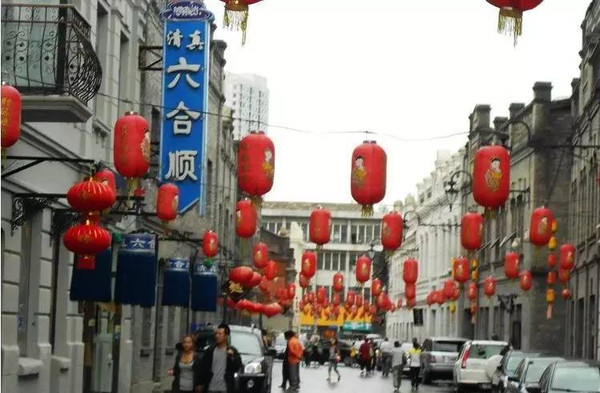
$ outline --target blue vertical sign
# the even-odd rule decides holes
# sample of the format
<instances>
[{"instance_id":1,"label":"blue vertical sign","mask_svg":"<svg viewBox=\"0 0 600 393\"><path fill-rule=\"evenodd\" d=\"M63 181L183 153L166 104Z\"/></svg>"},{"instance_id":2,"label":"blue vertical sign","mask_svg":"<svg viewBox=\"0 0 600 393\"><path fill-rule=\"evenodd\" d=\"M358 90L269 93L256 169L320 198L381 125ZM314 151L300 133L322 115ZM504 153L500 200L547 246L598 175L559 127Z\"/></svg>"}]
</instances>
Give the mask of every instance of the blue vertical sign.
<instances>
[{"instance_id":1,"label":"blue vertical sign","mask_svg":"<svg viewBox=\"0 0 600 393\"><path fill-rule=\"evenodd\" d=\"M204 202L203 193L205 181L205 147L206 143L210 53L210 26L213 16L200 1L175 0L170 2L162 15L164 22L163 67L163 105L160 152L160 176L162 181L171 182L179 186L179 212L183 213L197 204L201 215L204 211Z\"/></svg>"}]
</instances>

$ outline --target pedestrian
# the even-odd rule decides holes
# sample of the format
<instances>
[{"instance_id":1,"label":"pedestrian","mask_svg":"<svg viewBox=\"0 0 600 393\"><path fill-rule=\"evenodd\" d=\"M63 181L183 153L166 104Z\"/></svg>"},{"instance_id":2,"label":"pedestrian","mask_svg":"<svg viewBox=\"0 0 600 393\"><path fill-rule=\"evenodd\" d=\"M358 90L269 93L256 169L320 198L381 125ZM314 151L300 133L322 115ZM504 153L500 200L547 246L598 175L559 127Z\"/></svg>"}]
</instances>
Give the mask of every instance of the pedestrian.
<instances>
[{"instance_id":1,"label":"pedestrian","mask_svg":"<svg viewBox=\"0 0 600 393\"><path fill-rule=\"evenodd\" d=\"M368 369L367 371L371 374L373 374L376 368L376 359L377 361L376 354L376 349L377 351L376 344L373 338L370 341L370 359Z\"/></svg>"},{"instance_id":2,"label":"pedestrian","mask_svg":"<svg viewBox=\"0 0 600 393\"><path fill-rule=\"evenodd\" d=\"M394 346L386 337L380 346L381 362L382 377L388 377L389 373L392 366L392 361L391 357Z\"/></svg>"},{"instance_id":3,"label":"pedestrian","mask_svg":"<svg viewBox=\"0 0 600 393\"><path fill-rule=\"evenodd\" d=\"M394 347L391 352L392 361L392 365L393 383L395 393L399 392L400 387L404 368L407 362L406 355L402 349L399 341L394 341Z\"/></svg>"},{"instance_id":4,"label":"pedestrian","mask_svg":"<svg viewBox=\"0 0 600 393\"><path fill-rule=\"evenodd\" d=\"M279 387L284 390L288 387L287 386L289 379L289 363L288 359L289 353L289 341L292 336L292 332L288 331L287 330L284 334L284 335L286 342L286 348L284 352L283 360L282 365L282 383Z\"/></svg>"},{"instance_id":5,"label":"pedestrian","mask_svg":"<svg viewBox=\"0 0 600 393\"><path fill-rule=\"evenodd\" d=\"M270 338L266 329L262 329L261 332L262 339L264 347L267 348L271 347L271 342Z\"/></svg>"},{"instance_id":6,"label":"pedestrian","mask_svg":"<svg viewBox=\"0 0 600 393\"><path fill-rule=\"evenodd\" d=\"M421 349L419 343L414 338L413 343L413 348L411 348L409 352L410 358L410 373L412 390L418 390L419 386L419 377L421 365Z\"/></svg>"},{"instance_id":7,"label":"pedestrian","mask_svg":"<svg viewBox=\"0 0 600 393\"><path fill-rule=\"evenodd\" d=\"M197 392L210 393L235 393L235 374L241 371L242 365L241 357L236 348L229 346L230 327L226 324L222 324L217 327L215 334L215 344L209 347L205 352L202 358L201 367L201 389Z\"/></svg>"},{"instance_id":8,"label":"pedestrian","mask_svg":"<svg viewBox=\"0 0 600 393\"><path fill-rule=\"evenodd\" d=\"M338 343L336 338L332 338L330 341L329 352L329 359L328 376L327 381L330 382L331 380L331 374L332 368L337 375L337 381L339 382L341 379L341 375L338 370L338 364L340 360L340 355Z\"/></svg>"},{"instance_id":9,"label":"pedestrian","mask_svg":"<svg viewBox=\"0 0 600 393\"><path fill-rule=\"evenodd\" d=\"M360 364L361 370L360 376L365 376L365 368L368 375L370 369L371 353L371 345L369 341L365 338L359 349Z\"/></svg>"},{"instance_id":10,"label":"pedestrian","mask_svg":"<svg viewBox=\"0 0 600 393\"><path fill-rule=\"evenodd\" d=\"M290 390L296 392L299 390L300 378L300 363L302 359L304 350L303 346L294 332L290 331L291 337L288 342L289 353L288 354L288 369L289 375Z\"/></svg>"},{"instance_id":11,"label":"pedestrian","mask_svg":"<svg viewBox=\"0 0 600 393\"><path fill-rule=\"evenodd\" d=\"M192 335L187 335L183 337L181 344L177 344L181 349L177 354L173 368L168 370L168 375L174 377L171 392L174 393L194 393L199 392L200 386L200 373L201 361L198 353L194 350L195 348L194 339Z\"/></svg>"}]
</instances>

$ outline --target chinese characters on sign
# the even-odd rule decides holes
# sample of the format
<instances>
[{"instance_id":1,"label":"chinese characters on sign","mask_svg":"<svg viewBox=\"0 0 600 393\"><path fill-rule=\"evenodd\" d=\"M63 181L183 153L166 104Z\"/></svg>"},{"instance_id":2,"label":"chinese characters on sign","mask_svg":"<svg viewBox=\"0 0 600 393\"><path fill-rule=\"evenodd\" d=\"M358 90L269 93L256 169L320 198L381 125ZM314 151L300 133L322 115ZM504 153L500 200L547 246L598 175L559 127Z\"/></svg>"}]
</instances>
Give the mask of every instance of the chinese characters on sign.
<instances>
[{"instance_id":1,"label":"chinese characters on sign","mask_svg":"<svg viewBox=\"0 0 600 393\"><path fill-rule=\"evenodd\" d=\"M183 213L198 203L198 210L202 214L204 209L203 190L205 155L205 144L207 124L209 63L210 47L210 23L212 16L200 2L190 1L170 2L168 9L162 14L165 19L164 31L163 112L161 137L160 164L161 180L173 182L179 187L180 195L179 212Z\"/></svg>"}]
</instances>

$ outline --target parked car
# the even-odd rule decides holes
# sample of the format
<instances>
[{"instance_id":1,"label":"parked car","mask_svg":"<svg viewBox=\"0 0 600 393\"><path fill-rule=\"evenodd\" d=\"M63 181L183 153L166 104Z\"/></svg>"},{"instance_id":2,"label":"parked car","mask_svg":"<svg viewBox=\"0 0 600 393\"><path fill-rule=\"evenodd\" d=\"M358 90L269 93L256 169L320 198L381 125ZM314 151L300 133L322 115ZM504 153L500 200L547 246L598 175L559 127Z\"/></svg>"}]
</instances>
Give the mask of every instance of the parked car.
<instances>
[{"instance_id":1,"label":"parked car","mask_svg":"<svg viewBox=\"0 0 600 393\"><path fill-rule=\"evenodd\" d=\"M487 362L490 357L498 355L508 350L509 346L507 342L501 341L491 341L475 340L466 342L462 349L454 366L453 378L456 389L459 393L464 391L468 388L477 388L477 390L491 390L491 376L486 371Z\"/></svg>"},{"instance_id":2,"label":"parked car","mask_svg":"<svg viewBox=\"0 0 600 393\"><path fill-rule=\"evenodd\" d=\"M236 348L242 358L243 368L236 375L236 392L245 393L271 393L271 388L273 359L276 355L276 350L266 348L263 343L260 330L242 326L230 325L231 332L230 337L230 345ZM214 329L209 327L198 330L195 334L197 351L202 355L207 347L214 344Z\"/></svg>"},{"instance_id":3,"label":"parked car","mask_svg":"<svg viewBox=\"0 0 600 393\"><path fill-rule=\"evenodd\" d=\"M539 381L539 387L533 386L529 386L529 391L535 393L553 393L576 392L596 392L600 391L600 363L591 361L566 361L554 363L547 367Z\"/></svg>"},{"instance_id":4,"label":"parked car","mask_svg":"<svg viewBox=\"0 0 600 393\"><path fill-rule=\"evenodd\" d=\"M498 367L495 371L492 377L492 393L504 393L505 390L508 384L508 377L513 376L521 360L526 356L524 352L515 350L509 350L504 355ZM533 357L533 353L528 356Z\"/></svg>"},{"instance_id":5,"label":"parked car","mask_svg":"<svg viewBox=\"0 0 600 393\"><path fill-rule=\"evenodd\" d=\"M342 361L346 366L352 366L353 360L351 356L352 343L342 340L338 340L338 347ZM318 353L317 359L319 364L322 365L329 361L329 352L330 340L319 340L318 347L319 348Z\"/></svg>"},{"instance_id":6,"label":"parked car","mask_svg":"<svg viewBox=\"0 0 600 393\"><path fill-rule=\"evenodd\" d=\"M531 393L529 389L539 392L539 381L546 368L553 363L564 360L563 358L557 357L535 357L537 358L524 357L520 362L514 374L508 377L508 383L506 387L506 393ZM598 387L600 390L600 385Z\"/></svg>"},{"instance_id":7,"label":"parked car","mask_svg":"<svg viewBox=\"0 0 600 393\"><path fill-rule=\"evenodd\" d=\"M426 339L422 345L422 363L423 383L427 384L436 379L452 379L454 364L462 347L468 340L460 338L451 338L436 337Z\"/></svg>"}]
</instances>

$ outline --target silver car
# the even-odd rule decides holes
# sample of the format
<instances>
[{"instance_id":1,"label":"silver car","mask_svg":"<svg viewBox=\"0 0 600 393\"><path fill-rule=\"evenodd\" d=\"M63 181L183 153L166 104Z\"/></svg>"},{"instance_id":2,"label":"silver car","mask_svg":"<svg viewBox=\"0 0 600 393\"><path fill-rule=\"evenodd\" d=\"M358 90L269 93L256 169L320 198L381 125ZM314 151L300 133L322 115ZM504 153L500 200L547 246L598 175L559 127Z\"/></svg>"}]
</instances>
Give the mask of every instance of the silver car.
<instances>
[{"instance_id":1,"label":"silver car","mask_svg":"<svg viewBox=\"0 0 600 393\"><path fill-rule=\"evenodd\" d=\"M454 364L462 347L468 340L460 338L454 338L439 337L435 338L429 338L424 341L422 347L422 363L423 383L427 384L436 379L452 379Z\"/></svg>"}]
</instances>

